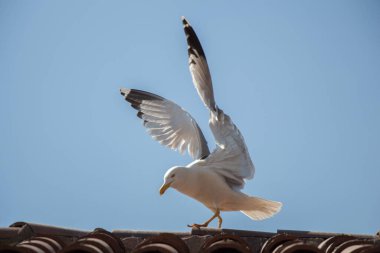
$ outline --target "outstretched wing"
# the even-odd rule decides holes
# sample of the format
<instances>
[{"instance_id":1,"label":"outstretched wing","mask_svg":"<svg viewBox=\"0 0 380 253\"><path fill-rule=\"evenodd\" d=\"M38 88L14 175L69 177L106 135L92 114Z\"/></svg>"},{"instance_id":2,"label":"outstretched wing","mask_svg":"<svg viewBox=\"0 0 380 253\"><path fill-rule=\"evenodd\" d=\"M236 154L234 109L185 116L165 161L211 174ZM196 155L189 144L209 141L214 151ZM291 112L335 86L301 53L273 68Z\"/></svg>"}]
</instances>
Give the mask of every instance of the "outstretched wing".
<instances>
[{"instance_id":1,"label":"outstretched wing","mask_svg":"<svg viewBox=\"0 0 380 253\"><path fill-rule=\"evenodd\" d=\"M120 92L131 105L134 109L138 110L137 116L143 120L143 125L147 128L150 135L161 144L178 151L183 154L186 149L193 159L200 159L208 156L210 153L204 136L198 125L189 113L188 113L175 103L157 95L144 91L133 89L128 89L122 88Z\"/></svg>"},{"instance_id":2,"label":"outstretched wing","mask_svg":"<svg viewBox=\"0 0 380 253\"><path fill-rule=\"evenodd\" d=\"M205 164L219 174L223 176L228 184L234 189L241 189L244 185L244 180L253 178L255 169L244 141L243 137L228 115L216 106L210 73L207 63L205 54L199 41L193 29L185 18L182 18L188 46L189 65L194 84L203 102L211 110L209 124L218 147L206 159Z\"/></svg>"},{"instance_id":3,"label":"outstretched wing","mask_svg":"<svg viewBox=\"0 0 380 253\"><path fill-rule=\"evenodd\" d=\"M239 130L228 115L224 113L221 109L217 109L216 113L212 112L209 123L211 129L217 144L217 149L207 158L207 162L209 162L211 168L215 169L216 172L224 177L229 185L234 189L239 189L243 188L245 181L243 180L253 178L255 170L243 137Z\"/></svg>"},{"instance_id":4,"label":"outstretched wing","mask_svg":"<svg viewBox=\"0 0 380 253\"><path fill-rule=\"evenodd\" d=\"M211 77L207 62L206 57L203 50L199 40L196 34L191 26L186 19L182 16L182 20L187 41L188 47L189 66L193 81L193 82L200 97L203 102L210 110L216 110L214 97Z\"/></svg>"}]
</instances>

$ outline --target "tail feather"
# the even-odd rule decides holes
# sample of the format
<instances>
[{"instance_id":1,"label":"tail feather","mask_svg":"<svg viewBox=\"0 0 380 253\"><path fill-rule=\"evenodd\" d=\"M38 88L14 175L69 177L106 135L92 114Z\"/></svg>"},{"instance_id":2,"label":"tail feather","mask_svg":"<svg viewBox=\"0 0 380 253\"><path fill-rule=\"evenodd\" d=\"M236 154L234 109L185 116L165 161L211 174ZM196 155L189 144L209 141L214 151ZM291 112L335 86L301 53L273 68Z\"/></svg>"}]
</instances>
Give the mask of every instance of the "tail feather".
<instances>
[{"instance_id":1,"label":"tail feather","mask_svg":"<svg viewBox=\"0 0 380 253\"><path fill-rule=\"evenodd\" d=\"M249 197L249 199L241 212L243 213L249 217L254 220L262 220L271 217L277 213L281 210L282 204L281 202L271 201L256 197Z\"/></svg>"}]
</instances>

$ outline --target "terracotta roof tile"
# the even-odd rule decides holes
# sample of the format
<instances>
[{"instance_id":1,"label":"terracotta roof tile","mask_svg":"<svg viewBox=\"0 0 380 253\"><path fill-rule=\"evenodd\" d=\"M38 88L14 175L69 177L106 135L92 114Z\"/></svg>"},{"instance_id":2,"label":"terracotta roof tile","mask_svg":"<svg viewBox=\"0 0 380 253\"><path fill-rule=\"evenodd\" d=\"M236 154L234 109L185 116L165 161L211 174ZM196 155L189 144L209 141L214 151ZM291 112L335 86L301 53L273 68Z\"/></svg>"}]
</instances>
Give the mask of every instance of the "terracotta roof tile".
<instances>
[{"instance_id":1,"label":"terracotta roof tile","mask_svg":"<svg viewBox=\"0 0 380 253\"><path fill-rule=\"evenodd\" d=\"M262 246L260 252L261 253L271 253L280 245L281 245L286 242L295 240L298 238L294 235L284 234L279 234L272 237L271 237L267 240L265 242Z\"/></svg>"},{"instance_id":2,"label":"terracotta roof tile","mask_svg":"<svg viewBox=\"0 0 380 253\"><path fill-rule=\"evenodd\" d=\"M248 244L243 238L236 235L228 234L219 234L214 236L207 239L207 240L202 246L200 250L201 253L206 253L219 252L223 250L229 252L236 252L247 253L251 252L251 248Z\"/></svg>"},{"instance_id":3,"label":"terracotta roof tile","mask_svg":"<svg viewBox=\"0 0 380 253\"><path fill-rule=\"evenodd\" d=\"M276 247L272 252L275 253L291 253L295 252L314 253L323 253L323 251L319 249L315 246L308 244L305 243L300 240L296 239L298 240L293 240L285 242Z\"/></svg>"},{"instance_id":4,"label":"terracotta roof tile","mask_svg":"<svg viewBox=\"0 0 380 253\"><path fill-rule=\"evenodd\" d=\"M9 227L25 229L28 228L35 234L53 234L58 236L75 237L80 237L88 234L91 231L86 231L82 230L65 228L47 225L30 223L22 222L17 222L13 224Z\"/></svg>"},{"instance_id":5,"label":"terracotta roof tile","mask_svg":"<svg viewBox=\"0 0 380 253\"><path fill-rule=\"evenodd\" d=\"M324 252L328 253L332 253L337 246L349 240L355 239L355 237L354 236L346 235L338 235L329 238L325 240L321 243L319 244L318 248L322 249Z\"/></svg>"},{"instance_id":6,"label":"terracotta roof tile","mask_svg":"<svg viewBox=\"0 0 380 253\"><path fill-rule=\"evenodd\" d=\"M80 238L70 245L64 249L63 249L62 253L71 253L84 251L85 252L89 252L100 253L104 252L111 253L122 253L126 252L124 245L120 238L109 232L103 229L95 229L95 231L84 236Z\"/></svg>"},{"instance_id":7,"label":"terracotta roof tile","mask_svg":"<svg viewBox=\"0 0 380 253\"><path fill-rule=\"evenodd\" d=\"M132 252L135 253L155 252L180 253L189 253L190 251L188 247L184 241L178 236L174 234L166 233L161 233L161 234L154 236L146 238L145 240L138 244Z\"/></svg>"},{"instance_id":8,"label":"terracotta roof tile","mask_svg":"<svg viewBox=\"0 0 380 253\"><path fill-rule=\"evenodd\" d=\"M18 228L0 228L0 238L4 239L8 238L12 238L16 236L17 236L18 233L20 229Z\"/></svg>"},{"instance_id":9,"label":"terracotta roof tile","mask_svg":"<svg viewBox=\"0 0 380 253\"><path fill-rule=\"evenodd\" d=\"M226 229L194 229L189 232L170 232L122 230L115 230L110 232L100 228L91 231L87 231L23 222L16 222L9 227L0 229L0 253L71 253L75 252L106 253L134 253L153 252L176 253L219 253L223 252L260 253L380 253L380 237L376 235L346 235L334 233L326 233L306 231L279 230L275 233Z\"/></svg>"}]
</instances>

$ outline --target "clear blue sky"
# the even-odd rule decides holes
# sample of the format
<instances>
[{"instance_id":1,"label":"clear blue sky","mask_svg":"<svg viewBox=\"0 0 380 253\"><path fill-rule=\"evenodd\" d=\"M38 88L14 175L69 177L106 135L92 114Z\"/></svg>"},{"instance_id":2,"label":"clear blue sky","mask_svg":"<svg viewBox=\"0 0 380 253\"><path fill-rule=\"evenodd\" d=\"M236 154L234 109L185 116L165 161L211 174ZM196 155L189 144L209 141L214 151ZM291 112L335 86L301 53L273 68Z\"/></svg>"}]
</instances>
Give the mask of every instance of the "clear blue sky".
<instances>
[{"instance_id":1,"label":"clear blue sky","mask_svg":"<svg viewBox=\"0 0 380 253\"><path fill-rule=\"evenodd\" d=\"M180 17L186 16L195 29L204 47L213 77L216 100L220 107L231 116L243 134L256 167L256 177L247 183L244 193L284 202L283 211L271 219L255 223L239 212L223 214L225 228L270 231L286 229L373 234L380 229L380 28L380 1L202 1L175 1L0 1L0 226L7 226L16 221L25 221L86 229L98 227L117 229L188 230L184 225L205 220L213 214L199 203L170 189L162 198L158 193L164 172L171 166L188 164L190 159L159 145L147 135L139 119L119 94L119 87L130 87L151 91L177 102L196 118L213 149L213 138L207 124L208 114L197 95L188 72L186 45Z\"/></svg>"}]
</instances>

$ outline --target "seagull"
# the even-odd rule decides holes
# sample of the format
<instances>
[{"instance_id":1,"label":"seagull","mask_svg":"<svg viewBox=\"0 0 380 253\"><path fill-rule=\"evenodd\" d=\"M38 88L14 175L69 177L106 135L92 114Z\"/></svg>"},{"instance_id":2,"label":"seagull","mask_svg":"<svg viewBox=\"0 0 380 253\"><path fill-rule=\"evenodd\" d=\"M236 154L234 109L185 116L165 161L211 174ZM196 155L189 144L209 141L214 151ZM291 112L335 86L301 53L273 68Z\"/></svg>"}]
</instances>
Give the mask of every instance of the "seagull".
<instances>
[{"instance_id":1,"label":"seagull","mask_svg":"<svg viewBox=\"0 0 380 253\"><path fill-rule=\"evenodd\" d=\"M133 108L138 111L137 116L143 120L143 124L149 134L159 143L183 154L186 150L194 160L186 166L175 166L166 171L164 178L164 182L159 191L162 196L170 187L200 202L213 212L212 217L203 223L188 225L193 228L207 227L211 221L218 217L218 229L222 224L221 211L240 211L255 221L268 218L279 212L282 207L282 203L248 195L242 192L246 180L253 178L255 170L243 137L239 130L228 115L223 112L217 105L215 101L211 77L205 54L198 38L192 27L186 19L182 17L183 26L188 46L188 61L193 83L202 101L210 113L209 124L217 146L211 153L208 147L207 142L200 128L193 117L181 107L175 103L158 95L143 90L121 88L120 92Z\"/></svg>"}]
</instances>

